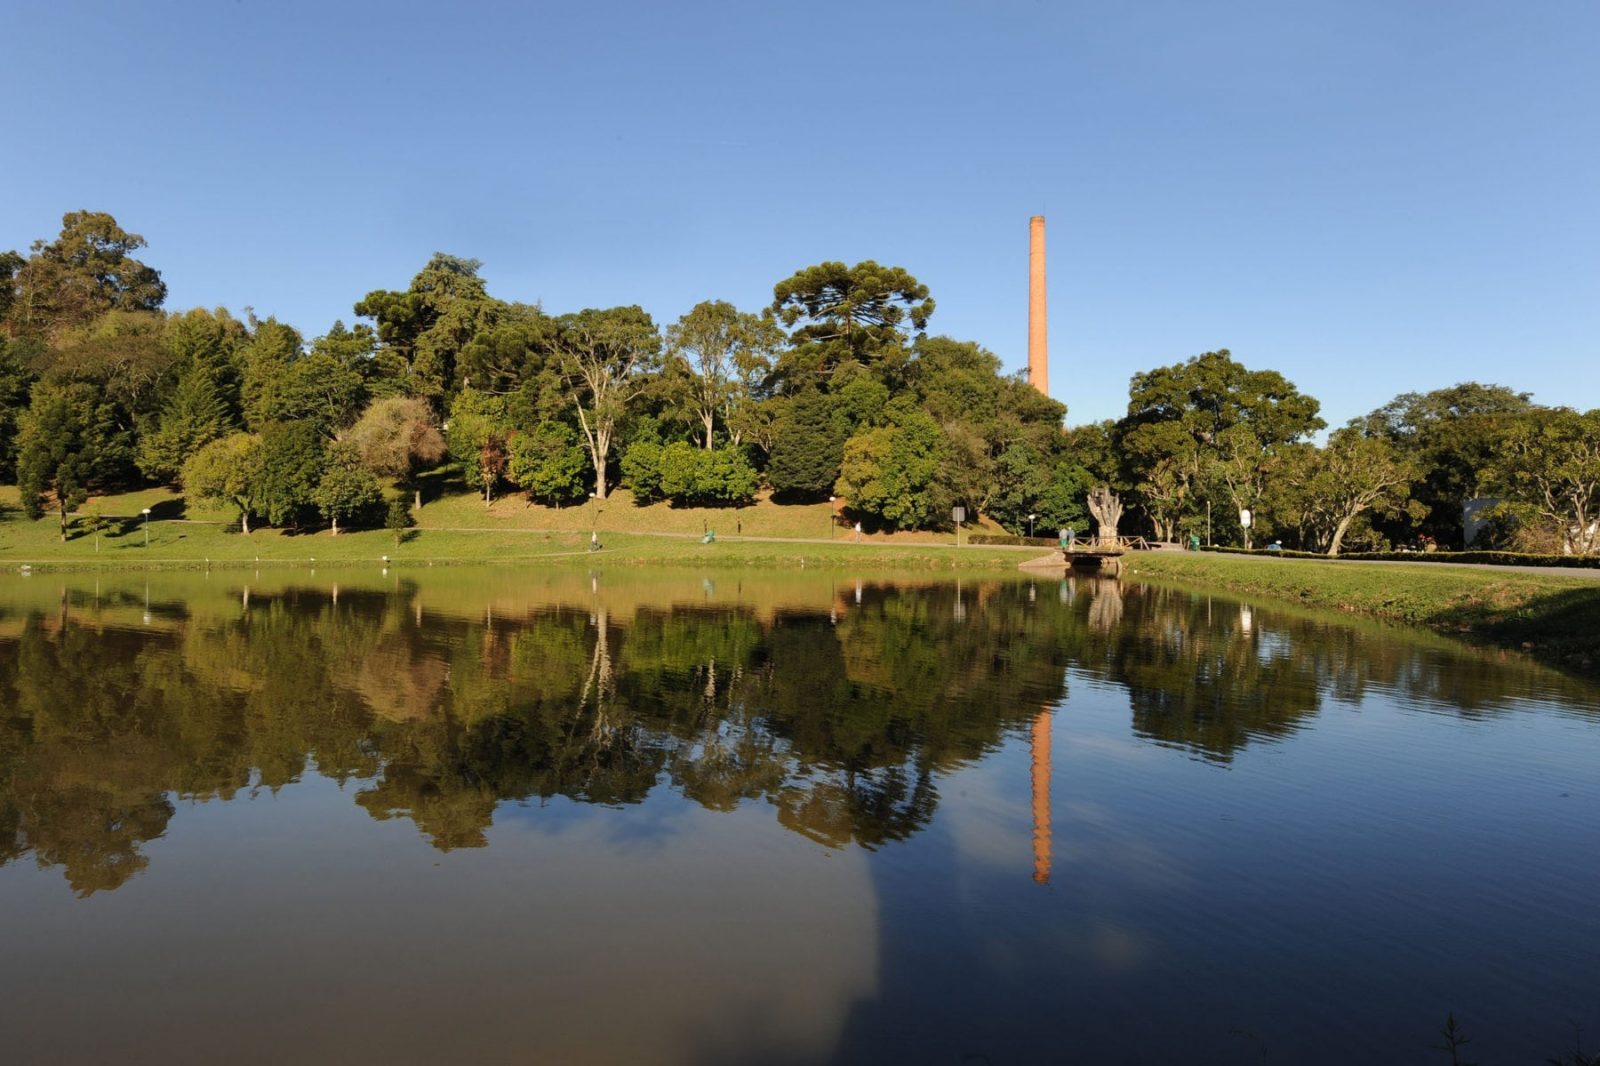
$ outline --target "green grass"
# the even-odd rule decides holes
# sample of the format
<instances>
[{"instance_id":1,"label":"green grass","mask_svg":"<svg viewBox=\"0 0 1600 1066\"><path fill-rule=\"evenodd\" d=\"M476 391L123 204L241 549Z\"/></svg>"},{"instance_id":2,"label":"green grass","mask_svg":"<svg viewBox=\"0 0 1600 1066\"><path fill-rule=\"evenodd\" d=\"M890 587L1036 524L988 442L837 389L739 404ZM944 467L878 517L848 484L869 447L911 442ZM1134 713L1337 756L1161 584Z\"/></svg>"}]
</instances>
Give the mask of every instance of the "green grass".
<instances>
[{"instance_id":1,"label":"green grass","mask_svg":"<svg viewBox=\"0 0 1600 1066\"><path fill-rule=\"evenodd\" d=\"M386 555L397 564L505 563L579 561L630 564L962 570L1011 570L1022 557L1015 548L951 548L951 536L877 536L854 544L841 529L835 540L826 537L826 508L749 507L742 539L727 512L715 512L716 542L701 544L700 511L634 507L625 500L609 501L600 510L601 554L590 555L588 509L529 508L520 498L499 502L488 512L474 495L453 495L430 501L419 514L420 528L408 532L399 545L388 531L294 533L263 528L246 535L234 531L232 513L187 508L179 495L160 489L93 499L78 513L108 517L111 528L97 536L75 522L70 539L62 542L54 515L30 522L16 506L15 488L0 489L0 565L43 568L224 566L263 563L303 565L376 562ZM821 519L810 541L761 540L756 537L780 537L804 522L793 511ZM147 548L142 508L152 508Z\"/></svg>"},{"instance_id":2,"label":"green grass","mask_svg":"<svg viewBox=\"0 0 1600 1066\"><path fill-rule=\"evenodd\" d=\"M1422 564L1394 565L1289 560L1192 553L1160 552L1130 558L1127 572L1145 580L1156 579L1294 601L1315 607L1363 614L1417 625L1487 643L1526 650L1545 660L1591 674L1600 668L1600 582L1591 577L1555 574L1547 571L1513 572Z\"/></svg>"}]
</instances>

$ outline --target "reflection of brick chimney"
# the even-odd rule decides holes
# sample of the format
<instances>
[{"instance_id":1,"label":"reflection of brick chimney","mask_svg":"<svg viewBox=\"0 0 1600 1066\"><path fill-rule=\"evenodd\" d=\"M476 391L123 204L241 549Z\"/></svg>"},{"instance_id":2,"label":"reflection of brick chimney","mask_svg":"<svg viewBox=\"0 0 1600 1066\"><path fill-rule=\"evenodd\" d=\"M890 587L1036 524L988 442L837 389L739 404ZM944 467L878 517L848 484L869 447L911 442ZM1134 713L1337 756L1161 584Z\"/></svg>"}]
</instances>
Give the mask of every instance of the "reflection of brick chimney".
<instances>
[{"instance_id":1,"label":"reflection of brick chimney","mask_svg":"<svg viewBox=\"0 0 1600 1066\"><path fill-rule=\"evenodd\" d=\"M1043 394L1049 395L1048 380L1045 239L1045 219L1041 214L1030 218L1028 359L1029 382Z\"/></svg>"},{"instance_id":2,"label":"reflection of brick chimney","mask_svg":"<svg viewBox=\"0 0 1600 1066\"><path fill-rule=\"evenodd\" d=\"M1052 857L1050 793L1051 763L1051 727L1050 712L1048 708L1039 713L1033 723L1030 737L1034 868L1033 878L1036 883L1048 883L1051 870Z\"/></svg>"}]
</instances>

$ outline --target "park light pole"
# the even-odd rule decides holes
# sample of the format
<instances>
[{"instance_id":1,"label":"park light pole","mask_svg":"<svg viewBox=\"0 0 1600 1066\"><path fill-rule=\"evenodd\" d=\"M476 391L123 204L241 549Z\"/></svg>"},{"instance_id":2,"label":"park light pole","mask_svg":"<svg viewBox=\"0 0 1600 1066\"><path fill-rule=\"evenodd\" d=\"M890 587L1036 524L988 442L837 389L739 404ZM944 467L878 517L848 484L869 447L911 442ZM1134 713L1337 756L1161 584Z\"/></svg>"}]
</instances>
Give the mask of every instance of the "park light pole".
<instances>
[{"instance_id":1,"label":"park light pole","mask_svg":"<svg viewBox=\"0 0 1600 1066\"><path fill-rule=\"evenodd\" d=\"M149 520L151 513L151 509L147 507L142 510L144 518L145 548L149 547Z\"/></svg>"},{"instance_id":2,"label":"park light pole","mask_svg":"<svg viewBox=\"0 0 1600 1066\"><path fill-rule=\"evenodd\" d=\"M836 496L830 495L828 499L829 506L828 517L828 522L829 540L834 539L835 516L835 506Z\"/></svg>"},{"instance_id":3,"label":"park light pole","mask_svg":"<svg viewBox=\"0 0 1600 1066\"><path fill-rule=\"evenodd\" d=\"M1036 517L1037 517L1035 513L1028 513L1029 529L1029 537L1031 540L1034 536L1034 525Z\"/></svg>"}]
</instances>

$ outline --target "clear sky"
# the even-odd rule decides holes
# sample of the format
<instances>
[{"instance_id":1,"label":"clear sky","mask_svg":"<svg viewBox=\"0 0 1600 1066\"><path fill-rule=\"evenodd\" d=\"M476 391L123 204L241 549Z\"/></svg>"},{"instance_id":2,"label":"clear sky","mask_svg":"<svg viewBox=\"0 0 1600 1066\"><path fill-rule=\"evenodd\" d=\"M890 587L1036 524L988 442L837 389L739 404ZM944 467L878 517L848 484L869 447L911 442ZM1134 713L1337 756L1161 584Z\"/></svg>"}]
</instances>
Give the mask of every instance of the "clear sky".
<instances>
[{"instance_id":1,"label":"clear sky","mask_svg":"<svg viewBox=\"0 0 1600 1066\"><path fill-rule=\"evenodd\" d=\"M1051 383L1074 424L1121 414L1131 373L1225 346L1249 366L1281 369L1337 424L1405 392L1474 379L1529 389L1540 402L1600 407L1600 4L1593 0L1327 0L1323 2L964 2L638 3L58 2L8 1L0 21L0 64L9 87L0 120L0 249L55 235L65 210L106 210L151 241L143 256L170 284L169 307L249 306L318 335L371 288L402 288L435 249L480 259L492 293L561 311L638 302L665 324L707 297L758 310L777 281L815 261L872 259L910 269L939 301L930 331L983 342L1015 370L1025 365L1027 218L1048 215Z\"/></svg>"}]
</instances>

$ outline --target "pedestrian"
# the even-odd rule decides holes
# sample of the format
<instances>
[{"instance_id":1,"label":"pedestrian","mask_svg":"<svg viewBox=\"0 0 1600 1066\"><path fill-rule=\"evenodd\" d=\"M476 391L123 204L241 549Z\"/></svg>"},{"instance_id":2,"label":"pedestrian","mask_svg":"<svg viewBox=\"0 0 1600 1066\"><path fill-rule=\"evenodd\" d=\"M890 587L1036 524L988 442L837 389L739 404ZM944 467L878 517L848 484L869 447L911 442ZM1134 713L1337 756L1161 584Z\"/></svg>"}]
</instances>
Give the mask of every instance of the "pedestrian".
<instances>
[{"instance_id":1,"label":"pedestrian","mask_svg":"<svg viewBox=\"0 0 1600 1066\"><path fill-rule=\"evenodd\" d=\"M736 519L736 535L742 535L742 519Z\"/></svg>"},{"instance_id":2,"label":"pedestrian","mask_svg":"<svg viewBox=\"0 0 1600 1066\"><path fill-rule=\"evenodd\" d=\"M597 531L592 531L591 535L590 552L599 551L599 545Z\"/></svg>"},{"instance_id":3,"label":"pedestrian","mask_svg":"<svg viewBox=\"0 0 1600 1066\"><path fill-rule=\"evenodd\" d=\"M1075 527L1068 527L1065 531L1065 550L1072 551L1075 544Z\"/></svg>"},{"instance_id":4,"label":"pedestrian","mask_svg":"<svg viewBox=\"0 0 1600 1066\"><path fill-rule=\"evenodd\" d=\"M862 536L862 526L859 520L854 525L854 536L856 541L859 542Z\"/></svg>"}]
</instances>

